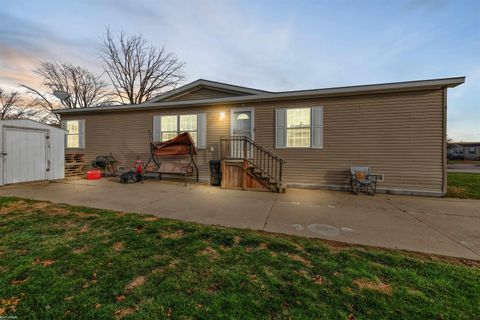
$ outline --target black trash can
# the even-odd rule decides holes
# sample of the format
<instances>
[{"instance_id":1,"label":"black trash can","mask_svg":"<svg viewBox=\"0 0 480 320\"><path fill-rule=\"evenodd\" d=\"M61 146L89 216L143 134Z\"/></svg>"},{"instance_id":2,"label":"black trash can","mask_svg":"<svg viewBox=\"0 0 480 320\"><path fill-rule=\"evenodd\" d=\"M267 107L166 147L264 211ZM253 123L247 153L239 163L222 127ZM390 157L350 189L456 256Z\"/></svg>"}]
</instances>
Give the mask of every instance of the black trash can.
<instances>
[{"instance_id":1,"label":"black trash can","mask_svg":"<svg viewBox=\"0 0 480 320\"><path fill-rule=\"evenodd\" d=\"M209 161L210 169L210 184L213 186L220 186L221 184L221 180L222 176L221 171L221 161L219 160L211 160Z\"/></svg>"}]
</instances>

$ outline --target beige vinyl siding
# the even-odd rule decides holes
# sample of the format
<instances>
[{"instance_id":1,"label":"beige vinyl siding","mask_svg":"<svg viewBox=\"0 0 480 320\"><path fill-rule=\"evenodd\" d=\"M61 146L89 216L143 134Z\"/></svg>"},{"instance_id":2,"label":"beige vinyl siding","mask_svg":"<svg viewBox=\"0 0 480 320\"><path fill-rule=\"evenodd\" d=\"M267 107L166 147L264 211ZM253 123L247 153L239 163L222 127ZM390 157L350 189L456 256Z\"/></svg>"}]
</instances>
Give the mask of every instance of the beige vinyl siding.
<instances>
[{"instance_id":1,"label":"beige vinyl siding","mask_svg":"<svg viewBox=\"0 0 480 320\"><path fill-rule=\"evenodd\" d=\"M165 101L183 101L192 100L207 99L222 98L243 95L247 94L242 94L231 92L219 90L215 90L207 88L201 88L196 90L195 90L169 98Z\"/></svg>"},{"instance_id":2,"label":"beige vinyl siding","mask_svg":"<svg viewBox=\"0 0 480 320\"><path fill-rule=\"evenodd\" d=\"M353 165L364 165L372 167L374 173L385 174L385 181L378 184L382 188L442 192L443 174L443 164L442 151L444 138L443 133L443 90L427 91L420 91L405 93L385 94L307 101L262 104L256 106L256 141L270 149L286 160L284 180L289 183L325 185L349 185L349 167ZM274 149L274 124L271 120L277 107L300 107L324 105L324 130L323 149Z\"/></svg>"},{"instance_id":3,"label":"beige vinyl siding","mask_svg":"<svg viewBox=\"0 0 480 320\"><path fill-rule=\"evenodd\" d=\"M443 90L401 92L334 98L313 99L301 101L287 101L252 103L244 106L255 108L255 140L286 160L284 172L284 181L290 184L325 186L346 186L349 182L349 167L363 165L372 167L374 173L385 174L385 181L378 184L381 189L414 191L441 194L443 190L444 168L443 158L444 138L444 117ZM230 135L230 109L240 105L229 106L164 109L156 111L103 112L80 115L85 121L85 152L89 161L97 155L111 153L120 161L119 165L132 167L137 155L148 161L148 130L152 129L152 115L175 114L186 114L203 111L207 113L207 149L198 151L198 160L201 178L206 181L209 177L208 160L219 158L219 137ZM275 149L275 108L310 107L323 105L323 149L299 148ZM63 119L76 119L75 115L64 114ZM220 110L225 112L225 119L220 120L219 116ZM214 152L209 151L209 147L214 147Z\"/></svg>"},{"instance_id":4,"label":"beige vinyl siding","mask_svg":"<svg viewBox=\"0 0 480 320\"><path fill-rule=\"evenodd\" d=\"M98 155L111 154L118 160L118 166L123 166L127 169L132 168L138 154L145 163L149 158L149 137L148 132L152 130L153 124L153 116L158 115L189 114L201 112L207 112L207 149L197 149L197 162L200 173L200 179L205 180L209 179L209 170L208 163L210 159L219 159L219 136L229 136L229 108L202 107L200 108L165 109L157 111L153 110L145 111L117 112L82 114L82 119L85 119L85 149L66 149L66 153L85 153L88 163ZM224 111L227 117L220 121L219 115L220 111ZM61 120L74 119L73 115L64 115ZM209 151L211 147L215 148L213 152Z\"/></svg>"}]
</instances>

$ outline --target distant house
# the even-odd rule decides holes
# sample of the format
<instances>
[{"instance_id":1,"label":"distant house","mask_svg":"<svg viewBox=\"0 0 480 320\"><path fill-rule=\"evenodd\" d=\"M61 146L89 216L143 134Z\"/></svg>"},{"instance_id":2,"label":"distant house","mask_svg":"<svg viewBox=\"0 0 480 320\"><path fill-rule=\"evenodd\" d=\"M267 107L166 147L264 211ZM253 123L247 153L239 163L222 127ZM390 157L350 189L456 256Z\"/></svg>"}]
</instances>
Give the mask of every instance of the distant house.
<instances>
[{"instance_id":1,"label":"distant house","mask_svg":"<svg viewBox=\"0 0 480 320\"><path fill-rule=\"evenodd\" d=\"M448 146L448 155L449 159L454 159L475 160L480 160L480 142L473 142L465 143L461 142L459 143L450 143Z\"/></svg>"}]
</instances>

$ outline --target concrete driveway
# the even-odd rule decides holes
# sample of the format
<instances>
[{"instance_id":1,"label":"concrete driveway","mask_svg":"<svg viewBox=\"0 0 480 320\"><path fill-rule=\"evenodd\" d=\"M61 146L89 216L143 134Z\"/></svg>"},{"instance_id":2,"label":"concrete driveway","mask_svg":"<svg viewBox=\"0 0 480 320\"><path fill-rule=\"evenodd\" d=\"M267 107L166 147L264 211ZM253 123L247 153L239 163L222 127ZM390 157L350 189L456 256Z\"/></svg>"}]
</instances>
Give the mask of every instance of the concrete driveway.
<instances>
[{"instance_id":1,"label":"concrete driveway","mask_svg":"<svg viewBox=\"0 0 480 320\"><path fill-rule=\"evenodd\" d=\"M461 173L471 173L480 174L480 164L471 163L463 164L460 163L456 164L448 164L447 167L448 172Z\"/></svg>"},{"instance_id":2,"label":"concrete driveway","mask_svg":"<svg viewBox=\"0 0 480 320\"><path fill-rule=\"evenodd\" d=\"M285 194L228 190L197 184L184 187L181 183L169 182L147 181L143 184L122 185L115 180L104 179L96 181L75 179L58 182L15 185L0 188L0 195L6 195L129 212L146 213L164 217L201 223L252 229L295 235L320 238L350 243L376 246L480 260L480 200L443 199L419 197L384 195L368 196L364 195L354 196L348 193L317 190L288 189Z\"/></svg>"}]
</instances>

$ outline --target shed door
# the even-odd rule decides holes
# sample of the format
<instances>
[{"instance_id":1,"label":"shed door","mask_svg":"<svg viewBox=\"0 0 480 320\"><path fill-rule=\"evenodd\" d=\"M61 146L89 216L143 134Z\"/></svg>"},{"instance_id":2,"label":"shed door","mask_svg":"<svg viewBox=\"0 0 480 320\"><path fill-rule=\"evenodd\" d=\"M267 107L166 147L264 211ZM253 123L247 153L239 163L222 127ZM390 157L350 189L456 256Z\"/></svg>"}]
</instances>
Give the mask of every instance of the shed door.
<instances>
[{"instance_id":1,"label":"shed door","mask_svg":"<svg viewBox=\"0 0 480 320\"><path fill-rule=\"evenodd\" d=\"M4 127L3 131L4 143L4 166L3 170L4 176L4 184L44 180L47 178L47 145L46 132L41 130L17 128L12 128Z\"/></svg>"}]
</instances>

